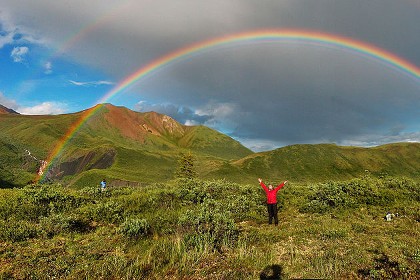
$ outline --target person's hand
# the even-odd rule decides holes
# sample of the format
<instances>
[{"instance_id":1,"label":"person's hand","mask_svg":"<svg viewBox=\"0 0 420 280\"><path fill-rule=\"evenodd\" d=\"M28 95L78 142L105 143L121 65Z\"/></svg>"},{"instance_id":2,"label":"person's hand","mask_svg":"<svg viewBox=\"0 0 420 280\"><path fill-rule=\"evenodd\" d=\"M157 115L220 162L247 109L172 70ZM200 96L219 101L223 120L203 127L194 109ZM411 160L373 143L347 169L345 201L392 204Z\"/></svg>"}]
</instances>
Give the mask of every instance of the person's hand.
<instances>
[{"instance_id":1,"label":"person's hand","mask_svg":"<svg viewBox=\"0 0 420 280\"><path fill-rule=\"evenodd\" d=\"M262 181L262 179L260 178L258 178L259 183L263 182Z\"/></svg>"},{"instance_id":2,"label":"person's hand","mask_svg":"<svg viewBox=\"0 0 420 280\"><path fill-rule=\"evenodd\" d=\"M289 181L285 180L287 181L284 181L284 185L285 184Z\"/></svg>"}]
</instances>

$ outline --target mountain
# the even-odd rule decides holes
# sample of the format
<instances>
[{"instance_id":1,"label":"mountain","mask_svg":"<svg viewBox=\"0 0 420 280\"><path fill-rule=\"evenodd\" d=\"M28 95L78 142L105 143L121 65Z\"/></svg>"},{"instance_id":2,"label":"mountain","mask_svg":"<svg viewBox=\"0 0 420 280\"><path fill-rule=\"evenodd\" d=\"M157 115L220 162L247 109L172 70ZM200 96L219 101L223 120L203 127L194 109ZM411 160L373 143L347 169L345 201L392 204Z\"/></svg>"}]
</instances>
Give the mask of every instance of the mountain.
<instances>
[{"instance_id":1,"label":"mountain","mask_svg":"<svg viewBox=\"0 0 420 280\"><path fill-rule=\"evenodd\" d=\"M369 174L377 176L394 175L420 178L420 143L398 143L369 148L339 146L332 144L304 145L293 145L266 152L254 153L230 137L204 126L184 126L168 116L153 112L142 113L109 104L103 104L77 113L48 116L32 116L9 113L0 114L0 187L22 186L35 179L38 169L65 136L69 134L69 128L78 123L83 123L61 148L52 162L47 163L50 167L42 178L51 180L78 187L97 185L103 177L112 185L136 185L173 179L183 153L192 153L195 158L195 165L199 177L204 179L223 178L240 183L255 184L256 178L261 177L274 183L287 180L298 182L307 182L348 179Z\"/></svg>"},{"instance_id":2,"label":"mountain","mask_svg":"<svg viewBox=\"0 0 420 280\"><path fill-rule=\"evenodd\" d=\"M252 152L230 137L204 126L184 126L167 116L153 112L143 113L135 112L123 107L119 107L108 104L103 104L78 113L49 116L30 116L5 114L0 116L0 136L4 139L11 139L6 143L2 143L2 154L15 154L8 159L15 162L25 154L25 150L29 151L39 159L47 159L50 151L54 150L62 137L68 134L70 127L82 119L84 123L64 146L59 155L52 163L51 167L45 177L61 180L68 184L83 185L95 183L101 177L111 178L123 182L154 182L160 180L167 180L173 178L181 153L193 152L197 160L197 167L203 177L216 166L252 154ZM10 143L19 148L10 149ZM16 170L21 169L17 164L13 164ZM89 118L84 118L88 115L93 115Z\"/></svg>"},{"instance_id":3,"label":"mountain","mask_svg":"<svg viewBox=\"0 0 420 280\"><path fill-rule=\"evenodd\" d=\"M19 113L0 104L0 114L19 114Z\"/></svg>"}]
</instances>

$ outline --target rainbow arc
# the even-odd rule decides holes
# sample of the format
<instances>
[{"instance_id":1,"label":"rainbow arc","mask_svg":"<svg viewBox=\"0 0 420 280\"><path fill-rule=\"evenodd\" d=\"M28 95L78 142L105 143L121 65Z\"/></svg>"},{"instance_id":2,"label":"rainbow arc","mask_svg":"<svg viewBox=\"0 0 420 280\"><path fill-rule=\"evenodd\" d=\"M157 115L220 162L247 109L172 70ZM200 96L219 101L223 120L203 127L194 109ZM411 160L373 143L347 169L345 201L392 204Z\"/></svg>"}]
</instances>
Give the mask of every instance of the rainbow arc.
<instances>
[{"instance_id":1,"label":"rainbow arc","mask_svg":"<svg viewBox=\"0 0 420 280\"><path fill-rule=\"evenodd\" d=\"M246 43L294 41L293 42L306 44L310 43L328 47L336 47L345 50L349 50L361 56L366 56L383 64L399 72L408 75L418 81L420 76L420 68L406 60L392 53L368 43L350 38L332 34L314 31L289 29L282 30L264 30L240 33L224 36L196 43L167 54L141 67L136 71L125 78L112 89L108 92L97 102L99 105L91 109L85 111L77 121L71 126L67 132L58 142L46 160L48 163L42 175L38 179L42 179L48 169L60 155L66 145L88 119L92 116L109 100L116 95L124 92L128 88L141 80L145 77L155 72L165 66L181 61L198 54L225 46Z\"/></svg>"}]
</instances>

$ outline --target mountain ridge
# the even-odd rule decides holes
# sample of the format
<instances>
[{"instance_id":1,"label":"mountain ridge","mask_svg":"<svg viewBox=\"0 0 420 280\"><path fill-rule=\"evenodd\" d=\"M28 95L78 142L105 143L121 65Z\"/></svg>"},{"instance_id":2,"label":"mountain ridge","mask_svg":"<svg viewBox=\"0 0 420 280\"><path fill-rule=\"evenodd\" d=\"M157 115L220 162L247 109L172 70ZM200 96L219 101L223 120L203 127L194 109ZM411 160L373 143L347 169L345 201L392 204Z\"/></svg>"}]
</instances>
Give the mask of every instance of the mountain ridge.
<instances>
[{"instance_id":1,"label":"mountain ridge","mask_svg":"<svg viewBox=\"0 0 420 280\"><path fill-rule=\"evenodd\" d=\"M204 126L185 126L168 116L154 112L136 112L124 107L107 104L101 104L80 112L59 115L33 116L9 113L0 115L0 154L2 158L0 167L7 176L0 177L0 183L10 186L16 181L18 185L30 180L36 172L35 163L27 157L24 151L29 151L39 159L46 159L72 125L86 116L95 111L69 140L51 165L46 178L77 186L89 185L104 177L121 182L152 182L170 180L174 178L179 159L183 153L193 153L196 159L196 167L201 178L208 179L223 178L243 183L253 183L255 178L262 177L275 181L285 180L300 181L321 181L335 179L348 179L364 175L368 172L377 176L396 175L420 178L420 143L394 143L370 148L349 146L339 146L335 144L296 144L269 151L255 153L228 136Z\"/></svg>"},{"instance_id":2,"label":"mountain ridge","mask_svg":"<svg viewBox=\"0 0 420 280\"><path fill-rule=\"evenodd\" d=\"M19 113L15 111L0 104L0 114L19 114Z\"/></svg>"}]
</instances>

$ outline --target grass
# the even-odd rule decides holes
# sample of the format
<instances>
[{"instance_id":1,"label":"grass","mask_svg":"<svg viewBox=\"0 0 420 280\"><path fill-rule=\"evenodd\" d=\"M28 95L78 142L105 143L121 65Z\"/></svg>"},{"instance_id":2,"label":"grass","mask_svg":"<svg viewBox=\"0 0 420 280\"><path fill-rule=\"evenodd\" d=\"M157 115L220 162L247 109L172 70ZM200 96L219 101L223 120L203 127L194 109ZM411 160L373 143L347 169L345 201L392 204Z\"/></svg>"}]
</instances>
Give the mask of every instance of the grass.
<instances>
[{"instance_id":1,"label":"grass","mask_svg":"<svg viewBox=\"0 0 420 280\"><path fill-rule=\"evenodd\" d=\"M242 185L223 180L214 181L184 180L152 184L145 187L111 187L104 193L94 186L77 189L51 185L28 186L22 189L0 189L0 279L43 279L47 278L70 279L266 279L280 278L375 279L393 278L414 279L420 276L419 218L420 194L420 182L402 178L379 178L365 177L347 181L302 185L290 183L278 193L281 207L279 212L280 226L267 225L264 193L258 185ZM375 201L360 193L362 189L375 190ZM391 222L386 222L383 216L389 211L399 214ZM320 205L327 201L323 207L312 207L318 199Z\"/></svg>"}]
</instances>

